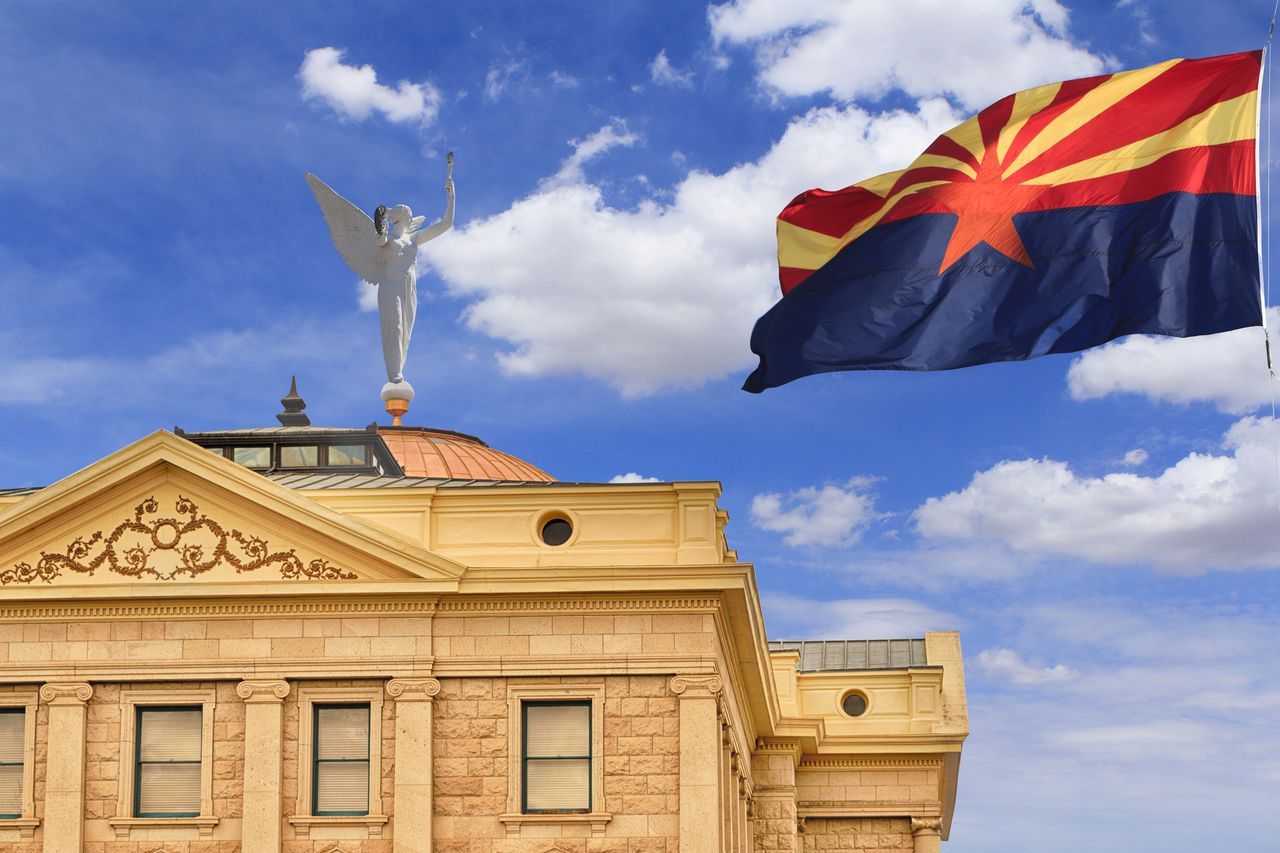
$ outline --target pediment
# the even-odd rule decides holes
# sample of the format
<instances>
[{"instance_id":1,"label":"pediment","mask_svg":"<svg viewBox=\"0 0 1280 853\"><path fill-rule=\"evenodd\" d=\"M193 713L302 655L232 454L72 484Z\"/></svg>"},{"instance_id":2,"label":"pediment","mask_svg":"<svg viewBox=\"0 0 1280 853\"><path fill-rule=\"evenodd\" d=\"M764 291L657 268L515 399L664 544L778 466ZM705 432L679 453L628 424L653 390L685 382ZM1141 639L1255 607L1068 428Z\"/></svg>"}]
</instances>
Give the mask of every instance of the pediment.
<instances>
[{"instance_id":1,"label":"pediment","mask_svg":"<svg viewBox=\"0 0 1280 853\"><path fill-rule=\"evenodd\" d=\"M162 430L37 493L0 514L0 589L43 588L65 586L145 586L155 590L194 583L226 586L245 583L301 586L314 593L318 584L336 591L365 582L395 582L419 584L427 591L456 588L463 566L372 526L340 514Z\"/></svg>"}]
</instances>

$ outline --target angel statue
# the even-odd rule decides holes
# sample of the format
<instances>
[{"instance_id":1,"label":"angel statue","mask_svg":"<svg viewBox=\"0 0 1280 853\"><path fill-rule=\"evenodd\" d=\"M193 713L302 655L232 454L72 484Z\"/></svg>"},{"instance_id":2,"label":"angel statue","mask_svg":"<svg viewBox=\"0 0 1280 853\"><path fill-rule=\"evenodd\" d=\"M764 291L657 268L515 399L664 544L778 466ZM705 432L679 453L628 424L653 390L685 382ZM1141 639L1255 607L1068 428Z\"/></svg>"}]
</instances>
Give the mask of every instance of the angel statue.
<instances>
[{"instance_id":1,"label":"angel statue","mask_svg":"<svg viewBox=\"0 0 1280 853\"><path fill-rule=\"evenodd\" d=\"M377 287L383 353L388 380L380 395L397 422L414 396L413 387L404 379L403 371L415 319L417 297L415 264L418 247L439 236L451 227L454 219L455 193L452 176L453 156L451 151L447 156L446 205L442 220L424 228L425 216L414 217L408 205L378 206L373 219L309 172L305 176L321 208L335 246L351 270L365 281Z\"/></svg>"}]
</instances>

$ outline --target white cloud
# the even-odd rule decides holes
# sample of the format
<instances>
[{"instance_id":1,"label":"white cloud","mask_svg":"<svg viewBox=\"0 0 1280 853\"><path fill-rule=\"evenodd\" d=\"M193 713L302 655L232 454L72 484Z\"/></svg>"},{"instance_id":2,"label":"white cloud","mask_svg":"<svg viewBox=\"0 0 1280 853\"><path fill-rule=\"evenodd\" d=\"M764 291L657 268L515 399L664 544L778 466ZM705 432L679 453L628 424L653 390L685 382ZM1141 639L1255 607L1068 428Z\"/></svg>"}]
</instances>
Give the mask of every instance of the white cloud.
<instances>
[{"instance_id":1,"label":"white cloud","mask_svg":"<svg viewBox=\"0 0 1280 853\"><path fill-rule=\"evenodd\" d=\"M1039 560L1016 552L1003 543L981 542L932 542L913 539L907 547L896 549L871 547L866 541L851 552L823 559L817 568L823 571L851 576L855 582L938 592L954 591L957 583L974 584L1006 583L1021 578L1038 565Z\"/></svg>"},{"instance_id":2,"label":"white cloud","mask_svg":"<svg viewBox=\"0 0 1280 853\"><path fill-rule=\"evenodd\" d=\"M490 101L495 101L502 97L513 84L525 80L528 75L528 66L523 60L512 58L503 62L492 65L487 71L483 91L485 98Z\"/></svg>"},{"instance_id":3,"label":"white cloud","mask_svg":"<svg viewBox=\"0 0 1280 853\"><path fill-rule=\"evenodd\" d=\"M1153 401L1177 403L1208 402L1227 413L1244 414L1270 402L1274 388L1266 368L1264 336L1261 328L1254 327L1217 334L1183 339L1153 336L1134 336L1087 351L1073 361L1067 375L1068 390L1073 399L1084 401L1121 393L1136 394ZM1269 328L1280 328L1280 308L1269 308L1267 313ZM1280 359L1280 348L1274 348L1274 355Z\"/></svg>"},{"instance_id":4,"label":"white cloud","mask_svg":"<svg viewBox=\"0 0 1280 853\"><path fill-rule=\"evenodd\" d=\"M1102 564L1135 564L1193 573L1216 568L1280 568L1280 528L1275 522L1280 506L1280 478L1276 455L1280 429L1272 421L1247 417L1234 424L1223 437L1221 454L1193 453L1155 477L1121 472L1094 478L1077 474L1066 463L1047 459L1002 462L975 475L965 489L929 500L915 511L918 532L935 540L997 540L1025 552L1080 558Z\"/></svg>"},{"instance_id":5,"label":"white cloud","mask_svg":"<svg viewBox=\"0 0 1280 853\"><path fill-rule=\"evenodd\" d=\"M1027 663L1015 651L1005 648L984 649L977 657L977 665L989 675L1021 686L1051 684L1072 681L1079 677L1079 673L1062 664L1046 667L1037 666Z\"/></svg>"},{"instance_id":6,"label":"white cloud","mask_svg":"<svg viewBox=\"0 0 1280 853\"><path fill-rule=\"evenodd\" d=\"M827 600L814 600L783 593L765 593L762 599L771 640L831 639L888 639L922 637L926 631L955 630L962 622L957 616L936 610L916 600L887 598Z\"/></svg>"},{"instance_id":7,"label":"white cloud","mask_svg":"<svg viewBox=\"0 0 1280 853\"><path fill-rule=\"evenodd\" d=\"M693 78L692 71L679 69L672 65L663 48L657 55L651 63L649 69L651 80L660 85L688 88L692 86Z\"/></svg>"},{"instance_id":8,"label":"white cloud","mask_svg":"<svg viewBox=\"0 0 1280 853\"><path fill-rule=\"evenodd\" d=\"M1154 17L1147 4L1138 0L1117 0L1116 9L1128 9L1138 28L1139 37L1145 45L1150 46L1157 44L1159 39L1155 32L1155 22Z\"/></svg>"},{"instance_id":9,"label":"white cloud","mask_svg":"<svg viewBox=\"0 0 1280 853\"><path fill-rule=\"evenodd\" d=\"M511 346L497 357L509 373L535 376L578 373L607 382L630 398L669 388L689 388L748 367L754 359L746 346L753 323L777 298L774 216L801 188L843 186L858 178L902 167L939 133L961 120L944 102L930 100L914 112L896 111L874 116L856 107L814 109L793 120L777 143L759 159L717 175L695 170L677 185L670 201L646 200L628 211L609 205L600 186L580 176L587 149L582 141L553 178L503 212L471 223L423 248L423 257L438 270L454 294L475 299L464 315L469 326ZM613 123L587 139L603 143L630 135Z\"/></svg>"},{"instance_id":10,"label":"white cloud","mask_svg":"<svg viewBox=\"0 0 1280 853\"><path fill-rule=\"evenodd\" d=\"M575 89L579 87L580 83L578 78L566 72L554 68L549 74L549 79L554 87L566 89Z\"/></svg>"},{"instance_id":11,"label":"white cloud","mask_svg":"<svg viewBox=\"0 0 1280 853\"><path fill-rule=\"evenodd\" d=\"M241 409L225 400L244 386L269 387L271 382L282 382L286 389L289 371L298 371L304 395L318 394L317 382L306 377L333 375L334 361L349 361L351 352L365 351L374 359L370 336L376 334L352 317L325 323L292 320L267 327L207 332L147 354L112 357L32 357L0 351L0 405L38 404L49 407L70 406L108 411L167 404L188 411L220 407L218 417ZM351 390L326 382L326 393L345 400ZM326 347L313 346L316 340L326 341Z\"/></svg>"},{"instance_id":12,"label":"white cloud","mask_svg":"<svg viewBox=\"0 0 1280 853\"><path fill-rule=\"evenodd\" d=\"M542 182L541 188L546 190L561 186L582 185L586 180L583 168L586 163L601 156L613 148L634 146L640 141L640 137L629 130L624 119L616 117L587 137L571 140L572 154L564 160L558 172Z\"/></svg>"},{"instance_id":13,"label":"white cloud","mask_svg":"<svg viewBox=\"0 0 1280 853\"><path fill-rule=\"evenodd\" d=\"M1156 601L1140 592L1130 599L1103 599L1035 604L1022 599L983 621L984 626L1009 620L1019 627L996 648L1017 649L1017 660L1054 660L1079 675L1071 680L1019 684L1008 678L969 678L968 685L972 733L965 746L965 829L953 838L975 850L1000 849L1011 833L1034 832L1037 826L1071 825L1072 832L1046 835L1036 849L1045 853L1132 848L1174 850L1249 848L1247 826L1227 840L1213 817L1223 809L1265 809L1277 782L1274 765L1255 758L1280 751L1276 733L1256 722L1276 715L1280 700L1268 668L1257 666L1257 655L1280 628L1272 608L1210 603L1198 594L1189 602ZM986 674L982 654L970 659ZM1082 813L1095 816L1083 825L1076 818ZM1154 833L1132 827L1158 827Z\"/></svg>"},{"instance_id":14,"label":"white cloud","mask_svg":"<svg viewBox=\"0 0 1280 853\"><path fill-rule=\"evenodd\" d=\"M345 51L330 46L307 51L298 73L304 98L321 100L341 114L361 122L375 111L382 113L388 120L395 122L419 121L422 125L431 124L438 111L441 96L430 82L412 83L401 79L394 88L377 82L377 74L371 65L354 66L342 63Z\"/></svg>"},{"instance_id":15,"label":"white cloud","mask_svg":"<svg viewBox=\"0 0 1280 853\"><path fill-rule=\"evenodd\" d=\"M753 523L759 528L786 534L784 541L791 546L814 545L836 547L848 547L857 543L868 526L879 516L874 508L874 496L868 491L872 481L866 478L854 478L843 485L827 484L821 487L805 487L784 495L777 493L760 494L753 499L750 510Z\"/></svg>"},{"instance_id":16,"label":"white cloud","mask_svg":"<svg viewBox=\"0 0 1280 853\"><path fill-rule=\"evenodd\" d=\"M1132 467L1137 467L1142 465L1149 459L1149 454L1143 449L1137 448L1127 452L1124 456L1122 461L1125 466Z\"/></svg>"},{"instance_id":17,"label":"white cloud","mask_svg":"<svg viewBox=\"0 0 1280 853\"><path fill-rule=\"evenodd\" d=\"M378 294L377 287L366 282L362 281L357 281L355 287L358 307L361 312L376 312L378 309Z\"/></svg>"},{"instance_id":18,"label":"white cloud","mask_svg":"<svg viewBox=\"0 0 1280 853\"><path fill-rule=\"evenodd\" d=\"M644 476L636 472L630 472L613 476L608 483L620 484L649 483L657 483L662 482L659 478Z\"/></svg>"},{"instance_id":19,"label":"white cloud","mask_svg":"<svg viewBox=\"0 0 1280 853\"><path fill-rule=\"evenodd\" d=\"M1065 36L1069 12L1055 0L967 0L963 3L940 3L933 0L753 0L739 0L709 9L709 18L715 42L754 46L762 84L781 95L800 96L829 92L838 99L877 98L897 89L917 98L951 94L967 107L978 108L1016 90L1057 80L1101 73L1103 60Z\"/></svg>"}]
</instances>

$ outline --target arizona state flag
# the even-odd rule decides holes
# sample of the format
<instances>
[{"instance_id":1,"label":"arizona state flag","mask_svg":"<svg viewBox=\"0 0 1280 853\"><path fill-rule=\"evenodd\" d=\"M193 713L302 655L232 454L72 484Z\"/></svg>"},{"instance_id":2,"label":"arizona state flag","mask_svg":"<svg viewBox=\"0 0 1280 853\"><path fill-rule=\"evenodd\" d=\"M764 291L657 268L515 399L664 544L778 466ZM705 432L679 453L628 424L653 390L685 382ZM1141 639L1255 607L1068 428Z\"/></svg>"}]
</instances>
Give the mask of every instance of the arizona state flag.
<instances>
[{"instance_id":1,"label":"arizona state flag","mask_svg":"<svg viewBox=\"0 0 1280 853\"><path fill-rule=\"evenodd\" d=\"M1043 86L1006 97L938 138L904 171L881 175L835 192L815 189L798 196L777 218L782 298L756 323L750 345L761 361L743 387L755 393L816 372L865 369L939 370L1081 350L1130 333L1197 336L1261 324L1255 153L1260 51L1193 60L1171 60L1148 68Z\"/></svg>"}]
</instances>

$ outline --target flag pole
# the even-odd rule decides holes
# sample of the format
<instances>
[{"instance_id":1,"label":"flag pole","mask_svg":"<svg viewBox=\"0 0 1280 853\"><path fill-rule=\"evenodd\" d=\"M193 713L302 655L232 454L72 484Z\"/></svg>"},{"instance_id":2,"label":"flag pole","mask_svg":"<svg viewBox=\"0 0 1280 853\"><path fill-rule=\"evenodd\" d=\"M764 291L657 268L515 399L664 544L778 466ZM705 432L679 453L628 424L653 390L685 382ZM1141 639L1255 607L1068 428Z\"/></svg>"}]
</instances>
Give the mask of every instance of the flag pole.
<instances>
[{"instance_id":1,"label":"flag pole","mask_svg":"<svg viewBox=\"0 0 1280 853\"><path fill-rule=\"evenodd\" d=\"M1264 212L1263 202L1264 188L1268 203L1271 196L1271 116L1270 99L1266 97L1265 87L1277 17L1280 12L1280 0L1276 0L1265 40L1259 69L1258 106L1256 113L1255 156L1255 171L1258 184L1257 200L1259 276L1259 289L1261 316L1267 367L1271 378L1279 380L1274 370L1267 319L1269 276L1268 262L1272 253L1268 250L1264 252L1265 229L1264 222L1269 223L1271 218L1269 205ZM1264 107L1267 112L1267 156L1264 163L1261 158L1263 123L1262 117ZM1275 404L1273 391L1273 421Z\"/></svg>"}]
</instances>

